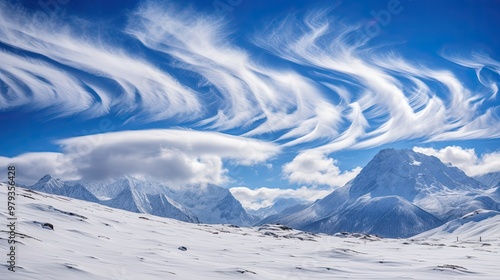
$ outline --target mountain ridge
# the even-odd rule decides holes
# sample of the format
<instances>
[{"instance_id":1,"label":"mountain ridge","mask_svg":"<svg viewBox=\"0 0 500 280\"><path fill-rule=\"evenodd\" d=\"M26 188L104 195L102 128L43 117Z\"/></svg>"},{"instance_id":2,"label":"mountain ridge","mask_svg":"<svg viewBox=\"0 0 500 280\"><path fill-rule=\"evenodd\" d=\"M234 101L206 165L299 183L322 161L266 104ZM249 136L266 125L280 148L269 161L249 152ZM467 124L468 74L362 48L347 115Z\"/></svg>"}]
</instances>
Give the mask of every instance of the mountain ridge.
<instances>
[{"instance_id":1,"label":"mountain ridge","mask_svg":"<svg viewBox=\"0 0 500 280\"><path fill-rule=\"evenodd\" d=\"M356 177L344 186L334 191L322 199L303 209L285 216L279 216L267 221L279 223L302 230L332 234L341 231L354 231L378 234L387 237L408 237L441 225L446 222L478 209L496 209L500 207L500 196L495 192L490 191L487 186L468 176L458 168L446 165L435 157L424 155L408 149L404 150L384 149L379 152L362 170ZM390 214L391 218L383 222L380 217L371 215L374 213ZM384 228L390 228L396 226L392 232L387 232ZM360 225L358 220L367 220L364 224Z\"/></svg>"},{"instance_id":2,"label":"mountain ridge","mask_svg":"<svg viewBox=\"0 0 500 280\"><path fill-rule=\"evenodd\" d=\"M128 176L122 178L91 182L79 181L72 181L64 182L47 174L40 179L37 183L26 188L53 194L61 195L102 204L111 207L139 213L147 213L159 216L177 219L183 221L196 223L200 222L207 223L221 223L234 224L240 226L255 224L255 218L247 213L240 204L227 189L215 185L199 186L188 186L184 188L170 188L164 184L143 178L136 178Z\"/></svg>"},{"instance_id":3,"label":"mountain ridge","mask_svg":"<svg viewBox=\"0 0 500 280\"><path fill-rule=\"evenodd\" d=\"M442 163L438 158L421 154L411 150L384 149L377 153L353 180L325 197L310 204L285 207L290 202L284 202L281 211L272 214L273 208L266 209L270 214L257 217L246 212L239 201L234 198L228 189L209 184L202 186L188 185L182 188L171 188L161 183L141 178L127 177L96 182L73 181L65 182L47 175L32 187L39 190L75 197L81 196L105 205L140 213L148 213L190 222L231 224L242 226L266 223L280 223L300 230L332 234L341 231L352 231L376 234L387 237L408 237L439 226L470 212L480 209L500 211L500 188L491 188L468 176L458 168Z\"/></svg>"}]
</instances>

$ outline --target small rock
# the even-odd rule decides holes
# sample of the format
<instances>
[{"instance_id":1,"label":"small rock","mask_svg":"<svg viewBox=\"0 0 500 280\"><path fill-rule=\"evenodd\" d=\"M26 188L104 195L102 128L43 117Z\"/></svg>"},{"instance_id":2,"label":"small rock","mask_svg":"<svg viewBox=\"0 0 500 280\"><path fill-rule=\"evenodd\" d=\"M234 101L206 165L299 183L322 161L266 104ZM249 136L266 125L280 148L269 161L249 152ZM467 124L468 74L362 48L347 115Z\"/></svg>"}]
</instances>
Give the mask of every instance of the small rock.
<instances>
[{"instance_id":1,"label":"small rock","mask_svg":"<svg viewBox=\"0 0 500 280\"><path fill-rule=\"evenodd\" d=\"M237 269L237 273L238 272L242 274L247 273L256 274L258 273L249 270L243 269Z\"/></svg>"},{"instance_id":2,"label":"small rock","mask_svg":"<svg viewBox=\"0 0 500 280\"><path fill-rule=\"evenodd\" d=\"M54 230L54 226L52 224L48 223L43 223L42 226L42 228L53 230Z\"/></svg>"}]
</instances>

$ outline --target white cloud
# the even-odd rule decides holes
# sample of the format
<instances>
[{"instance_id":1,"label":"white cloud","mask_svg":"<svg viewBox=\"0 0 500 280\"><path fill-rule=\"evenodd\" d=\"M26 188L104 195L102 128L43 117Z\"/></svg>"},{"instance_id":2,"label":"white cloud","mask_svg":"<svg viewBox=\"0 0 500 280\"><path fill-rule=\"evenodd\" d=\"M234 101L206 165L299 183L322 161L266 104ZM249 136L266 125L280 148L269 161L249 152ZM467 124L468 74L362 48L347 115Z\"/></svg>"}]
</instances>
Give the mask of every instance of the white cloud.
<instances>
[{"instance_id":1,"label":"white cloud","mask_svg":"<svg viewBox=\"0 0 500 280\"><path fill-rule=\"evenodd\" d=\"M107 133L66 139L57 142L62 146L63 153L30 153L12 158L0 158L0 165L5 166L14 163L27 170L22 177L33 182L48 173L65 180L79 178L90 180L95 179L115 178L126 175L140 175L157 179L175 185L212 183L221 184L227 180L226 175L227 171L223 166L223 160L231 160L237 164L248 165L263 163L280 152L280 148L276 145L267 142L213 132L205 132L185 130L142 130Z\"/></svg>"},{"instance_id":2,"label":"white cloud","mask_svg":"<svg viewBox=\"0 0 500 280\"><path fill-rule=\"evenodd\" d=\"M0 157L0 169L6 170L8 166L15 166L17 174L16 178L20 183L31 184L37 181L46 174L50 174L58 178L63 178L67 180L74 180L79 178L78 170L67 156L61 153L41 152L37 153L25 153L12 158L4 157ZM1 178L7 175L6 173L0 177L0 181L6 180L6 178Z\"/></svg>"},{"instance_id":3,"label":"white cloud","mask_svg":"<svg viewBox=\"0 0 500 280\"><path fill-rule=\"evenodd\" d=\"M300 201L311 202L323 198L332 192L334 189L321 189L302 186L301 188L295 189L283 189L262 187L255 189L250 189L246 187L234 187L229 189L233 196L240 201L244 208L255 210L272 205L278 198L294 198Z\"/></svg>"},{"instance_id":4,"label":"white cloud","mask_svg":"<svg viewBox=\"0 0 500 280\"><path fill-rule=\"evenodd\" d=\"M405 139L425 139L436 140L492 138L500 134L498 107L482 111L479 106L482 102L495 96L498 88L498 80L491 79L486 82L480 82L486 87L491 88L490 92L474 92L468 88L456 74L449 70L426 67L422 64L399 57L394 51L382 52L371 47L368 36L363 33L362 25L357 26L337 20L323 10L300 14L293 14L272 22L263 33L257 33L254 40L257 45L284 59L324 73L321 77L324 83L341 100L337 107L346 118L341 120L348 124L329 143L320 148L323 152L329 153L347 148L358 149L373 147ZM471 61L480 61L478 65L462 60L456 62L477 68L487 66L499 73L498 62L491 59L480 59L474 56Z\"/></svg>"},{"instance_id":5,"label":"white cloud","mask_svg":"<svg viewBox=\"0 0 500 280\"><path fill-rule=\"evenodd\" d=\"M317 84L310 79L289 69L275 69L258 63L249 52L231 43L229 33L223 20L188 9L180 10L173 5L146 2L131 16L128 32L149 48L157 52L167 54L174 57L180 62L179 66L200 75L208 86L220 95L218 110L213 117L200 121L214 129L223 130L246 127L258 121L263 122L243 135L252 136L288 129L287 133L280 138L299 143L308 142L323 138L329 138L335 135L340 119L340 111L321 94Z\"/></svg>"},{"instance_id":6,"label":"white cloud","mask_svg":"<svg viewBox=\"0 0 500 280\"><path fill-rule=\"evenodd\" d=\"M12 55L5 49L0 50L3 73L0 78L9 88L9 103L4 98L0 98L0 108L6 109L27 104L37 107L49 107L61 115L67 115L77 112L86 112L91 118L109 113L111 109L122 112L135 110L147 120L158 120L166 118L193 119L201 115L201 104L193 91L180 83L169 74L157 68L151 64L95 36L86 36L87 31L96 29L91 23L82 19L70 18L63 22L55 17L37 17L24 10L15 8L2 1L0 5L0 18L9 20L0 20L0 41L8 45L48 58L50 62L42 62L38 59ZM78 73L80 71L102 78L110 80L116 84L112 89L103 89L101 84ZM67 68L73 68L77 71L68 71Z\"/></svg>"},{"instance_id":7,"label":"white cloud","mask_svg":"<svg viewBox=\"0 0 500 280\"><path fill-rule=\"evenodd\" d=\"M327 185L333 187L339 187L344 185L356 176L361 171L361 167L357 167L350 171L346 171L342 172L339 167L335 165L336 163L333 158L328 158L326 155L319 151L309 150L300 153L290 162L283 166L283 172L287 177L290 182L317 185Z\"/></svg>"},{"instance_id":8,"label":"white cloud","mask_svg":"<svg viewBox=\"0 0 500 280\"><path fill-rule=\"evenodd\" d=\"M477 176L493 172L500 172L500 151L485 153L479 156L476 153L474 149L467 149L457 146L449 146L438 150L433 148L415 147L412 149L416 152L436 157L445 163L450 163L464 171L468 176Z\"/></svg>"},{"instance_id":9,"label":"white cloud","mask_svg":"<svg viewBox=\"0 0 500 280\"><path fill-rule=\"evenodd\" d=\"M232 40L231 25L223 19L163 1L145 1L129 14L125 30L111 30L123 33L123 42L139 40L155 60L150 61L126 50L129 44L112 43L94 33L95 24L72 16L62 19L54 17L37 18L27 10L18 9L6 2L0 0L0 42L25 51L22 56L5 48L0 50L1 71L0 82L6 86L0 97L0 111L20 106L37 109L46 108L62 117L83 112L92 118L113 113L133 112L136 118L148 121L160 120L184 126L194 126L205 130L228 131L246 137L258 137L277 142L284 148L301 144L325 154L345 149L364 149L406 139L433 141L494 138L500 137L500 107L494 102L497 98L500 63L485 55L475 54L469 57L445 56L448 60L476 72L478 90L472 90L453 70L427 66L402 57L394 51L383 52L370 46L369 38L363 33L364 26L338 21L324 10L301 14L297 13L273 20L265 29L257 31L253 41L260 49L243 47ZM336 171L325 167L330 161L319 154L314 157L325 161L312 180L298 170L289 172L294 181L332 184L330 178ZM219 166L215 158L198 158L198 163ZM172 69L189 78L178 80L164 68ZM260 55L281 63L264 63ZM209 94L200 94L192 89L197 82L200 90ZM180 82L194 80L190 86ZM177 155L175 151L170 151L170 157Z\"/></svg>"},{"instance_id":10,"label":"white cloud","mask_svg":"<svg viewBox=\"0 0 500 280\"><path fill-rule=\"evenodd\" d=\"M498 83L489 77L482 74L484 69L490 70L500 75L500 62L495 60L486 54L482 53L475 52L469 57L454 55L444 54L444 56L451 61L463 66L474 69L476 73L477 79L484 86L489 89L490 99L493 99L497 97L498 90Z\"/></svg>"}]
</instances>

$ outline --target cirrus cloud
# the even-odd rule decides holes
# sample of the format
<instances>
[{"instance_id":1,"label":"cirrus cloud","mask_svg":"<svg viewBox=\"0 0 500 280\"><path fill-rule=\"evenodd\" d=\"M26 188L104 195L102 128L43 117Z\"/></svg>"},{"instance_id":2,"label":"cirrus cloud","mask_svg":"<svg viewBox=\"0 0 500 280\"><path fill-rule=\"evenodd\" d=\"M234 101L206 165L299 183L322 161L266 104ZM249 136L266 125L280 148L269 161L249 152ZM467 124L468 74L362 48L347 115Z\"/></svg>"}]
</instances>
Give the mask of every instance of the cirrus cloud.
<instances>
[{"instance_id":1,"label":"cirrus cloud","mask_svg":"<svg viewBox=\"0 0 500 280\"><path fill-rule=\"evenodd\" d=\"M0 54L3 58L0 80L8 86L8 103L5 98L0 98L0 109L7 109L26 104L34 104L35 108L49 108L63 116L82 111L90 117L96 117L108 114L113 110L118 113L135 112L145 120L152 121L168 118L173 119L188 120L201 115L201 105L194 91L178 82L173 76L141 58L126 51L123 47L115 45L96 36L85 35L96 27L89 21L71 16L67 21L54 17L39 17L19 7L0 0L0 18L9 20L0 20L0 42L16 49L36 55L31 57L15 55L0 47ZM95 78L102 79L98 83ZM111 82L111 86L103 86Z\"/></svg>"}]
</instances>

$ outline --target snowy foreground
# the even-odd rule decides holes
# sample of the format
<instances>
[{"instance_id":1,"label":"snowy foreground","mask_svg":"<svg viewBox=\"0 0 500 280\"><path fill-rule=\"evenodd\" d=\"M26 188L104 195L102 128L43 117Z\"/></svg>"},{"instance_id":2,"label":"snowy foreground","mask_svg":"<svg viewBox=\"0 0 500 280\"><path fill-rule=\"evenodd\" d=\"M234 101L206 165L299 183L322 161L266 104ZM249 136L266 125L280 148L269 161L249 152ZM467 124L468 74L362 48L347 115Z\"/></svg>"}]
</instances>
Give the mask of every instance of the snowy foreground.
<instances>
[{"instance_id":1,"label":"snowy foreground","mask_svg":"<svg viewBox=\"0 0 500 280\"><path fill-rule=\"evenodd\" d=\"M283 226L272 225L250 228L240 228L232 226L195 224L144 214L139 214L111 208L98 204L18 189L16 202L17 230L17 270L13 273L6 269L7 233L3 225L0 234L0 251L3 258L0 269L0 279L216 279L438 279L497 279L500 274L500 236L498 215L490 218L487 213L474 216L480 226L482 242L474 235L459 225L450 225L439 232L432 232L427 239L380 239L376 237L358 234L341 236L315 235L289 229ZM0 188L2 225L7 223L6 206L6 186L2 184ZM54 230L42 227L42 223L52 223ZM458 243L453 230L462 230ZM477 219L482 215L487 217L481 220Z\"/></svg>"}]
</instances>

